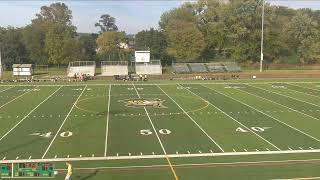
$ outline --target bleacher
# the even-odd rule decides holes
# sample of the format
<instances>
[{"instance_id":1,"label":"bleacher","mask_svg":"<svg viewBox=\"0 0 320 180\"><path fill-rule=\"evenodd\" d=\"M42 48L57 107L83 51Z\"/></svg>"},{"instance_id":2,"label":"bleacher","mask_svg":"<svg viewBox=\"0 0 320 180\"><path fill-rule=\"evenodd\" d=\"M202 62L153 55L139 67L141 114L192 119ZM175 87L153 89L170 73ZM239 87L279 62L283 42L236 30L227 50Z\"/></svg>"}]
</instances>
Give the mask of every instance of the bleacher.
<instances>
[{"instance_id":1,"label":"bleacher","mask_svg":"<svg viewBox=\"0 0 320 180\"><path fill-rule=\"evenodd\" d=\"M174 63L176 64L172 64L172 66L174 70L174 72L179 73L187 73L191 72L191 71L186 63Z\"/></svg>"},{"instance_id":2,"label":"bleacher","mask_svg":"<svg viewBox=\"0 0 320 180\"><path fill-rule=\"evenodd\" d=\"M208 63L206 64L209 71L209 72L218 73L222 73L226 72L226 70L222 64L220 63Z\"/></svg>"},{"instance_id":3,"label":"bleacher","mask_svg":"<svg viewBox=\"0 0 320 180\"><path fill-rule=\"evenodd\" d=\"M73 76L77 74L79 75L86 74L88 76L93 76L95 75L95 71L96 65L94 61L75 61L73 62L69 62L69 64L67 72L67 76L70 77L75 77Z\"/></svg>"},{"instance_id":4,"label":"bleacher","mask_svg":"<svg viewBox=\"0 0 320 180\"><path fill-rule=\"evenodd\" d=\"M214 63L176 63L172 64L172 66L174 70L175 73L191 73L189 72L202 73L210 72L215 73L222 73L229 72L233 73L237 72L241 72L241 68L234 62L218 62Z\"/></svg>"},{"instance_id":5,"label":"bleacher","mask_svg":"<svg viewBox=\"0 0 320 180\"><path fill-rule=\"evenodd\" d=\"M234 62L225 62L227 63L223 63L224 67L225 68L227 72L241 72L241 68Z\"/></svg>"},{"instance_id":6,"label":"bleacher","mask_svg":"<svg viewBox=\"0 0 320 180\"><path fill-rule=\"evenodd\" d=\"M101 64L101 75L104 76L124 75L128 75L128 62L124 61L102 61Z\"/></svg>"},{"instance_id":7,"label":"bleacher","mask_svg":"<svg viewBox=\"0 0 320 180\"><path fill-rule=\"evenodd\" d=\"M162 66L160 60L152 60L154 61L139 63L141 62L136 62L135 65L135 70L136 74L140 74L153 75L161 75L162 73Z\"/></svg>"},{"instance_id":8,"label":"bleacher","mask_svg":"<svg viewBox=\"0 0 320 180\"><path fill-rule=\"evenodd\" d=\"M192 72L197 72L201 73L208 72L208 71L204 63L190 63L188 64L191 69Z\"/></svg>"}]
</instances>

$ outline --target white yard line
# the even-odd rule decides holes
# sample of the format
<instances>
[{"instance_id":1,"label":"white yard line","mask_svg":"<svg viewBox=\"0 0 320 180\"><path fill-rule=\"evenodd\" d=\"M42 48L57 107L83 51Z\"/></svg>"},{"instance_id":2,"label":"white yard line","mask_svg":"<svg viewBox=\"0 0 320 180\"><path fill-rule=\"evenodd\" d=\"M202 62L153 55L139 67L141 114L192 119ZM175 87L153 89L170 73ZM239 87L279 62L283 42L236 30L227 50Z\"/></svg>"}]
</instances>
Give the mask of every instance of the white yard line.
<instances>
[{"instance_id":1,"label":"white yard line","mask_svg":"<svg viewBox=\"0 0 320 180\"><path fill-rule=\"evenodd\" d=\"M247 82L246 85L254 87L260 89L264 90L271 93L278 94L278 95L293 99L298 101L306 103L312 105L319 107L320 107L320 105L315 104L310 102L305 101L289 96L285 95L280 93L265 89L255 86L249 85Z\"/></svg>"},{"instance_id":2,"label":"white yard line","mask_svg":"<svg viewBox=\"0 0 320 180\"><path fill-rule=\"evenodd\" d=\"M167 154L165 149L160 138L156 129L152 121L146 108L145 106L144 108L145 112L153 129L158 140L165 155L166 154ZM141 98L138 91L137 90L134 84L132 83L133 86L139 98Z\"/></svg>"},{"instance_id":3,"label":"white yard line","mask_svg":"<svg viewBox=\"0 0 320 180\"><path fill-rule=\"evenodd\" d=\"M286 87L285 88L285 89L291 91L302 94L309 96L314 96L312 97L320 98L320 96L318 96L311 94L299 91L294 89L290 89ZM290 85L302 88L305 88L303 87L292 84L288 84ZM308 87L307 89L309 89Z\"/></svg>"},{"instance_id":4,"label":"white yard line","mask_svg":"<svg viewBox=\"0 0 320 180\"><path fill-rule=\"evenodd\" d=\"M60 90L62 86L59 86L61 87L56 90L50 95L40 103L25 116L14 126L5 134L0 138L0 142L2 140L12 131L21 123L32 113L41 105L45 102L51 97L59 90Z\"/></svg>"},{"instance_id":5,"label":"white yard line","mask_svg":"<svg viewBox=\"0 0 320 180\"><path fill-rule=\"evenodd\" d=\"M66 116L66 117L59 128L54 137L47 148L42 157L42 159L44 158L52 145L58 135L66 121L74 108L80 98L84 91L87 87L87 84L83 89L82 91L76 100Z\"/></svg>"},{"instance_id":6,"label":"white yard line","mask_svg":"<svg viewBox=\"0 0 320 180\"><path fill-rule=\"evenodd\" d=\"M107 117L106 132L105 143L105 147L104 156L106 156L107 152L108 136L109 124L110 108L111 91L111 85L109 85L108 100L108 104Z\"/></svg>"},{"instance_id":7,"label":"white yard line","mask_svg":"<svg viewBox=\"0 0 320 180\"><path fill-rule=\"evenodd\" d=\"M313 90L316 91L320 91L320 89L310 88L312 87L305 87L294 84L291 83L289 84L297 87Z\"/></svg>"},{"instance_id":8,"label":"white yard line","mask_svg":"<svg viewBox=\"0 0 320 180\"><path fill-rule=\"evenodd\" d=\"M13 88L15 86L10 86L10 87L0 91L0 93L1 93Z\"/></svg>"},{"instance_id":9,"label":"white yard line","mask_svg":"<svg viewBox=\"0 0 320 180\"><path fill-rule=\"evenodd\" d=\"M272 146L278 150L280 151L282 150L275 145L255 132L251 129L246 126L231 116L227 113L222 110L216 106L214 105L210 102L198 95L188 89L187 89L189 92L196 96L200 98L204 101L208 103L215 108L221 112L225 115L239 124L247 130L249 131L258 137Z\"/></svg>"},{"instance_id":10,"label":"white yard line","mask_svg":"<svg viewBox=\"0 0 320 180\"><path fill-rule=\"evenodd\" d=\"M296 112L309 117L316 120L320 120L320 119L317 118L312 116L299 111L284 105L276 102L272 100L268 99L258 95L245 91L241 89L236 89L238 90L254 96L257 96L255 97L261 98L268 101L281 106L289 109Z\"/></svg>"},{"instance_id":11,"label":"white yard line","mask_svg":"<svg viewBox=\"0 0 320 180\"><path fill-rule=\"evenodd\" d=\"M18 96L13 99L12 99L4 104L0 106L0 109L10 103L23 96L26 94L30 93L31 92L33 91L31 90L28 91ZM35 88L32 89L34 89L38 87L37 85Z\"/></svg>"},{"instance_id":12,"label":"white yard line","mask_svg":"<svg viewBox=\"0 0 320 180\"><path fill-rule=\"evenodd\" d=\"M273 151L262 151L256 152L258 151L246 152L232 152L218 153L184 154L151 155L146 155L124 156L111 156L103 157L105 156L99 157L86 157L66 158L62 158L40 159L32 159L4 160L0 160L0 164L5 163L11 163L32 162L55 162L76 161L95 161L116 160L125 160L146 159L163 159L168 157L171 158L182 158L203 157L208 157L241 156L263 155L274 155L295 154L320 153L320 149L315 149L317 150L295 150ZM320 161L320 158L316 160Z\"/></svg>"},{"instance_id":13,"label":"white yard line","mask_svg":"<svg viewBox=\"0 0 320 180\"><path fill-rule=\"evenodd\" d=\"M146 108L147 107L144 107L145 113L146 113L149 120L154 131L159 142L164 153L166 159L175 179L175 180L179 180L179 179L173 167L173 164L171 162L163 145L156 129L152 121ZM139 98L141 98L133 82L132 84Z\"/></svg>"},{"instance_id":14,"label":"white yard line","mask_svg":"<svg viewBox=\"0 0 320 180\"><path fill-rule=\"evenodd\" d=\"M222 152L225 152L221 146L210 136L209 135L194 119L180 106L177 102L164 91L161 87L157 85L158 88L169 98L185 113L183 114L186 114L193 123L207 136Z\"/></svg>"},{"instance_id":15,"label":"white yard line","mask_svg":"<svg viewBox=\"0 0 320 180\"><path fill-rule=\"evenodd\" d=\"M285 125L290 128L303 134L319 142L320 142L320 140L300 130L280 120L272 116L257 109L252 106L249 105L239 100L225 94L215 90L209 87L205 86L206 87L222 95L224 95L224 96L234 100L235 101L236 101L252 109L254 109L254 110L263 114L274 120L275 120L280 123Z\"/></svg>"}]
</instances>

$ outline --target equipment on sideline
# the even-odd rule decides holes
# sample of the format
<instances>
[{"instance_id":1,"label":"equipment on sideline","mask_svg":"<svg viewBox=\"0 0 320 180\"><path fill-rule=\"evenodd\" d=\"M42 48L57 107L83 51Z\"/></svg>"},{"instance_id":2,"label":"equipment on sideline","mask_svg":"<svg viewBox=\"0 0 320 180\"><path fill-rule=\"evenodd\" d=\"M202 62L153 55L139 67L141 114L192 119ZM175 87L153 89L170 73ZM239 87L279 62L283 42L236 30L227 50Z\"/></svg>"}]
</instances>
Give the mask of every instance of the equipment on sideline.
<instances>
[{"instance_id":1,"label":"equipment on sideline","mask_svg":"<svg viewBox=\"0 0 320 180\"><path fill-rule=\"evenodd\" d=\"M67 74L68 77L74 77L76 75L80 76L85 74L85 75L89 76L93 76L95 75L95 71L96 65L94 61L76 61L72 62L69 62L69 64Z\"/></svg>"},{"instance_id":2,"label":"equipment on sideline","mask_svg":"<svg viewBox=\"0 0 320 180\"><path fill-rule=\"evenodd\" d=\"M36 178L34 177L41 178L39 177L45 178L54 177L56 173L55 172L53 163L35 162L29 162L25 163L7 163L1 164L1 178Z\"/></svg>"}]
</instances>

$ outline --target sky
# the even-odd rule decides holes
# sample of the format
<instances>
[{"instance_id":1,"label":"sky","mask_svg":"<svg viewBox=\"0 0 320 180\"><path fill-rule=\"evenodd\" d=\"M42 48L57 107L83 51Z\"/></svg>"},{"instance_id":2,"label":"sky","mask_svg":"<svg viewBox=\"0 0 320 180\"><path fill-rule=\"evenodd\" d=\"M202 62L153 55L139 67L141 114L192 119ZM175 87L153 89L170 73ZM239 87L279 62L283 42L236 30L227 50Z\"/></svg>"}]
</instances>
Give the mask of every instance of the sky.
<instances>
[{"instance_id":1,"label":"sky","mask_svg":"<svg viewBox=\"0 0 320 180\"><path fill-rule=\"evenodd\" d=\"M163 1L159 0L150 0L140 1L136 0L126 1L121 0L119 1L105 1L101 0L97 1L74 0L62 1L72 10L73 18L73 23L77 28L77 32L88 32L86 33L98 32L98 28L94 27L95 22L97 22L102 14L109 14L116 18L116 23L120 31L124 31L128 34L134 34L142 30L150 29L151 27L158 28L158 24L161 14L171 9L178 7L186 1L170 0ZM10 25L16 27L22 27L31 23L31 19L35 18L35 14L39 12L41 6L48 5L56 1L20 1L0 0L0 26L6 27ZM305 8L320 9L320 1L312 0L314 1L274 0L266 0L272 4L288 6L292 8Z\"/></svg>"}]
</instances>

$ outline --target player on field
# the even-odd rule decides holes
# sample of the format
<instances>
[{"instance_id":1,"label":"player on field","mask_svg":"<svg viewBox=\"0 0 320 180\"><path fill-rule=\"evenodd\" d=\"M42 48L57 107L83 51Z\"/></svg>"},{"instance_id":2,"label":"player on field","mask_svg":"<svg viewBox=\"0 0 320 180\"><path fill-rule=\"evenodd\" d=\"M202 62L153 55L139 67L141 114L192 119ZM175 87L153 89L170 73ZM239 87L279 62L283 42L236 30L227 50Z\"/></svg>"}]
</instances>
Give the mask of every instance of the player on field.
<instances>
[{"instance_id":1,"label":"player on field","mask_svg":"<svg viewBox=\"0 0 320 180\"><path fill-rule=\"evenodd\" d=\"M71 163L67 162L66 161L67 168L68 166L67 173L65 179L66 180L70 180L70 178L72 174L72 167Z\"/></svg>"}]
</instances>

